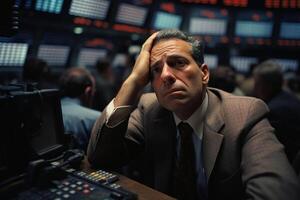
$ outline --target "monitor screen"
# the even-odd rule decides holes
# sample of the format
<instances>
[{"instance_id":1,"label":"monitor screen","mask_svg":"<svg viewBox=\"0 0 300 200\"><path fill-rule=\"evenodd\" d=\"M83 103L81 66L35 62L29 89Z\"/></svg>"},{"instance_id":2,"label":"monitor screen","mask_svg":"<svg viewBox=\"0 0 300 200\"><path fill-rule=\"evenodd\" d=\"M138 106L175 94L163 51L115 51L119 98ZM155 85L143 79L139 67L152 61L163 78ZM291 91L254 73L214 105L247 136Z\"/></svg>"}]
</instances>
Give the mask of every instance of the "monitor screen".
<instances>
[{"instance_id":1,"label":"monitor screen","mask_svg":"<svg viewBox=\"0 0 300 200\"><path fill-rule=\"evenodd\" d=\"M218 63L218 59L217 55L205 54L204 57L204 62L208 65L209 69L212 69L217 67Z\"/></svg>"},{"instance_id":2,"label":"monitor screen","mask_svg":"<svg viewBox=\"0 0 300 200\"><path fill-rule=\"evenodd\" d=\"M178 4L171 2L162 2L158 4L157 3L157 8L155 8L156 12L154 12L151 25L151 28L159 30L162 29L180 29L183 19L183 17L182 17L184 13L182 7Z\"/></svg>"},{"instance_id":3,"label":"monitor screen","mask_svg":"<svg viewBox=\"0 0 300 200\"><path fill-rule=\"evenodd\" d=\"M31 92L11 92L10 95L0 95L0 109L1 129L5 132L1 132L0 149L0 185L8 179L21 174L25 172L27 166L30 161L43 158L45 159L59 154L65 149L63 145L65 144L64 135L64 130L61 111L60 98L58 90L53 89L51 90L43 90Z\"/></svg>"},{"instance_id":4,"label":"monitor screen","mask_svg":"<svg viewBox=\"0 0 300 200\"><path fill-rule=\"evenodd\" d=\"M189 32L193 34L197 34L212 35L224 35L226 30L226 24L225 20L215 19L194 18L193 18L191 18L190 23L190 27Z\"/></svg>"},{"instance_id":5,"label":"monitor screen","mask_svg":"<svg viewBox=\"0 0 300 200\"><path fill-rule=\"evenodd\" d=\"M248 73L250 69L251 64L254 64L258 62L258 59L254 57L235 56L230 58L230 65L234 67L235 68L237 72L246 73Z\"/></svg>"},{"instance_id":6,"label":"monitor screen","mask_svg":"<svg viewBox=\"0 0 300 200\"><path fill-rule=\"evenodd\" d=\"M262 22L244 21L237 21L236 24L236 29L235 34L236 36L247 37L262 37L266 38L271 37L272 33L273 24L269 22Z\"/></svg>"},{"instance_id":7,"label":"monitor screen","mask_svg":"<svg viewBox=\"0 0 300 200\"><path fill-rule=\"evenodd\" d=\"M153 28L158 29L179 29L182 21L182 16L170 13L159 11L155 13Z\"/></svg>"},{"instance_id":8,"label":"monitor screen","mask_svg":"<svg viewBox=\"0 0 300 200\"><path fill-rule=\"evenodd\" d=\"M58 14L61 12L64 0L36 0L35 9L35 10L45 12L51 13ZM28 6L29 1L28 0L26 5Z\"/></svg>"},{"instance_id":9,"label":"monitor screen","mask_svg":"<svg viewBox=\"0 0 300 200\"><path fill-rule=\"evenodd\" d=\"M131 25L142 26L144 25L148 11L149 10L145 7L135 5L127 3L120 3L118 8L116 17L115 21L118 23L123 23Z\"/></svg>"},{"instance_id":10,"label":"monitor screen","mask_svg":"<svg viewBox=\"0 0 300 200\"><path fill-rule=\"evenodd\" d=\"M189 23L189 32L192 34L213 35L219 36L224 35L226 34L227 28L228 13L227 10L223 9L209 8L193 8L195 9L191 9L191 11Z\"/></svg>"},{"instance_id":11,"label":"monitor screen","mask_svg":"<svg viewBox=\"0 0 300 200\"><path fill-rule=\"evenodd\" d=\"M253 12L247 11L240 11L237 16L237 20L235 26L235 36L244 37L268 38L272 37L273 25L273 13L269 11L264 12L262 11L257 11Z\"/></svg>"},{"instance_id":12,"label":"monitor screen","mask_svg":"<svg viewBox=\"0 0 300 200\"><path fill-rule=\"evenodd\" d=\"M101 20L106 18L107 16L108 10L110 5L110 1L106 0L81 0L72 0L69 12L70 16L71 15L82 17L85 17L95 19L99 19Z\"/></svg>"},{"instance_id":13,"label":"monitor screen","mask_svg":"<svg viewBox=\"0 0 300 200\"><path fill-rule=\"evenodd\" d=\"M28 48L28 44L24 43L10 43L0 42L0 66L23 66L24 63L27 55Z\"/></svg>"},{"instance_id":14,"label":"monitor screen","mask_svg":"<svg viewBox=\"0 0 300 200\"><path fill-rule=\"evenodd\" d=\"M117 53L119 54L116 54L112 62L112 66L116 68L121 67L125 67L127 62L127 58L128 59L126 54L122 53Z\"/></svg>"},{"instance_id":15,"label":"monitor screen","mask_svg":"<svg viewBox=\"0 0 300 200\"><path fill-rule=\"evenodd\" d=\"M66 63L69 55L70 47L61 45L49 45L43 44L39 46L38 53L37 57L46 61L49 66L64 66Z\"/></svg>"},{"instance_id":16,"label":"monitor screen","mask_svg":"<svg viewBox=\"0 0 300 200\"><path fill-rule=\"evenodd\" d=\"M282 39L300 39L300 14L290 13L292 14L286 14L281 17L280 31L279 36Z\"/></svg>"},{"instance_id":17,"label":"monitor screen","mask_svg":"<svg viewBox=\"0 0 300 200\"><path fill-rule=\"evenodd\" d=\"M106 56L107 52L105 49L100 49L86 48L82 48L79 53L78 60L78 66L88 67L95 66L96 63L98 59L103 58Z\"/></svg>"},{"instance_id":18,"label":"monitor screen","mask_svg":"<svg viewBox=\"0 0 300 200\"><path fill-rule=\"evenodd\" d=\"M300 22L297 23L293 22L284 22L281 24L280 31L280 37L284 39L300 39Z\"/></svg>"},{"instance_id":19,"label":"monitor screen","mask_svg":"<svg viewBox=\"0 0 300 200\"><path fill-rule=\"evenodd\" d=\"M290 71L297 71L298 69L298 61L295 59L289 59L277 58L272 59L277 62L281 67L283 72Z\"/></svg>"}]
</instances>

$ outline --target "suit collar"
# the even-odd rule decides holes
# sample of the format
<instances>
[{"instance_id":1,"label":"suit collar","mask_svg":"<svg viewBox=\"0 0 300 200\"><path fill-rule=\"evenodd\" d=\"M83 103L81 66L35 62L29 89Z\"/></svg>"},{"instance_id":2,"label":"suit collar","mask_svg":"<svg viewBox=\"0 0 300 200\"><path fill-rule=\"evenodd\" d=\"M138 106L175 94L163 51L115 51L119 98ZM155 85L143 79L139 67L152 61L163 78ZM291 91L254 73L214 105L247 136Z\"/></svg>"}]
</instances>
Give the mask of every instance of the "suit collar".
<instances>
[{"instance_id":1,"label":"suit collar","mask_svg":"<svg viewBox=\"0 0 300 200\"><path fill-rule=\"evenodd\" d=\"M208 90L208 105L205 122L206 124L212 131L217 132L218 132L223 128L224 124L224 116L223 112L221 108L221 104L222 98L220 95L218 90Z\"/></svg>"},{"instance_id":2,"label":"suit collar","mask_svg":"<svg viewBox=\"0 0 300 200\"><path fill-rule=\"evenodd\" d=\"M223 141L223 136L220 132L224 126L224 119L221 107L221 96L220 96L218 91L216 90L208 90L208 107L205 121L203 137L203 158L205 171L209 181L209 179L214 166Z\"/></svg>"}]
</instances>

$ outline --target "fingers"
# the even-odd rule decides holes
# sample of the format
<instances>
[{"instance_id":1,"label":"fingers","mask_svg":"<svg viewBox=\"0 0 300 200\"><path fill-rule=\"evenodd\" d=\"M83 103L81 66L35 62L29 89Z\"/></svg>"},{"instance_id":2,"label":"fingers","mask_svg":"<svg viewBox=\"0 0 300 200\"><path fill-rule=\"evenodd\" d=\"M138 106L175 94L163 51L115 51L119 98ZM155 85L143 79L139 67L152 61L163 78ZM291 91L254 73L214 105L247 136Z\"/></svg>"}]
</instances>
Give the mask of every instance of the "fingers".
<instances>
[{"instance_id":1,"label":"fingers","mask_svg":"<svg viewBox=\"0 0 300 200\"><path fill-rule=\"evenodd\" d=\"M144 43L142 47L142 51L150 51L152 46L153 41L158 33L159 32L156 32L152 34Z\"/></svg>"}]
</instances>

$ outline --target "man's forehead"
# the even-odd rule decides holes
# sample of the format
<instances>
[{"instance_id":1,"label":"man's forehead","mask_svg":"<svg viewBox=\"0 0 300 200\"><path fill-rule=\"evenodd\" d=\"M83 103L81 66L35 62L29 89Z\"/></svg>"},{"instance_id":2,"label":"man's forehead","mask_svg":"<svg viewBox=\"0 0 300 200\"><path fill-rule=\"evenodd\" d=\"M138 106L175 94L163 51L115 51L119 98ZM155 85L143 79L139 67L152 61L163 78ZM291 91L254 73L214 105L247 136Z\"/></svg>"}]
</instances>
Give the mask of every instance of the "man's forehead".
<instances>
[{"instance_id":1,"label":"man's forehead","mask_svg":"<svg viewBox=\"0 0 300 200\"><path fill-rule=\"evenodd\" d=\"M181 45L185 45L190 46L192 45L188 42L184 40L177 38L171 38L167 39L162 39L157 42L156 41L152 48L156 48L154 47L159 46L163 44L164 42L164 44L169 43L180 43Z\"/></svg>"},{"instance_id":2,"label":"man's forehead","mask_svg":"<svg viewBox=\"0 0 300 200\"><path fill-rule=\"evenodd\" d=\"M154 57L160 56L167 53L177 52L178 53L191 53L192 46L191 45L191 44L183 40L174 38L170 39L165 39L160 41L153 46L151 52L151 58Z\"/></svg>"}]
</instances>

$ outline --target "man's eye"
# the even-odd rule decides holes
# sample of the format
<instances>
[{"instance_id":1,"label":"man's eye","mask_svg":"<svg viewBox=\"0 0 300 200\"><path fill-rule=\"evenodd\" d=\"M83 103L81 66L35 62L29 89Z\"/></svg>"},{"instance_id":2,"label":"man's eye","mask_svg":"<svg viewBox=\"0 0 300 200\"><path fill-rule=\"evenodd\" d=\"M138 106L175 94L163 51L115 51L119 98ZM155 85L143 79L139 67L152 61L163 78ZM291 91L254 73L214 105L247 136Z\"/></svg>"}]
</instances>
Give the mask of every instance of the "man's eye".
<instances>
[{"instance_id":1,"label":"man's eye","mask_svg":"<svg viewBox=\"0 0 300 200\"><path fill-rule=\"evenodd\" d=\"M153 74L157 74L161 72L161 68L157 66L156 67L152 67L151 72Z\"/></svg>"},{"instance_id":2,"label":"man's eye","mask_svg":"<svg viewBox=\"0 0 300 200\"><path fill-rule=\"evenodd\" d=\"M177 68L177 67L181 67L185 66L186 62L183 60L179 59L174 61L171 63L171 66Z\"/></svg>"}]
</instances>

